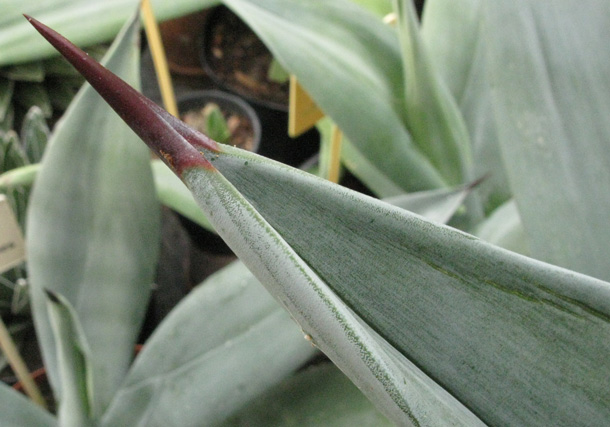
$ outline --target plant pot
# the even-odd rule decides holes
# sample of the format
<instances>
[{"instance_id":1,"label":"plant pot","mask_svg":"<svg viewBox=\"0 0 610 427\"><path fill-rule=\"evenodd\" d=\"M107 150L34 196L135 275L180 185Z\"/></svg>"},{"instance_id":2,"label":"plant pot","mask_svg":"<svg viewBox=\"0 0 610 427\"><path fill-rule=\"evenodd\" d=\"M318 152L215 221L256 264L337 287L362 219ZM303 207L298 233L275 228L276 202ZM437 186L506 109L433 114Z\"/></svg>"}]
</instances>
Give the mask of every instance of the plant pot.
<instances>
[{"instance_id":1,"label":"plant pot","mask_svg":"<svg viewBox=\"0 0 610 427\"><path fill-rule=\"evenodd\" d=\"M249 27L227 8L223 6L215 7L207 16L203 29L201 41L200 56L202 66L210 78L220 87L239 95L251 103L286 112L288 108L288 83L278 83L267 78L268 71L273 59L272 55L263 43Z\"/></svg>"},{"instance_id":2,"label":"plant pot","mask_svg":"<svg viewBox=\"0 0 610 427\"><path fill-rule=\"evenodd\" d=\"M224 92L216 90L208 90L206 91L195 91L180 97L177 101L181 118L188 124L193 127L198 128L198 122L196 117L191 121L185 120L187 113L200 111L210 104L216 104L220 109L227 120L228 121L235 119L237 124L231 138L227 143L252 152L257 152L261 141L261 126L259 118L253 108L240 98L234 95ZM205 133L205 129L199 128L202 133Z\"/></svg>"},{"instance_id":3,"label":"plant pot","mask_svg":"<svg viewBox=\"0 0 610 427\"><path fill-rule=\"evenodd\" d=\"M230 145L235 145L253 152L257 152L261 141L261 125L257 115L253 108L238 96L216 90L209 90L207 91L199 91L193 92L178 98L177 102L181 118L189 111L200 111L207 105L211 103L218 105L224 113L239 115L243 118L249 120L251 124L252 138L251 143L248 143L246 147L241 146L237 143L229 142ZM178 214L180 222L189 235L193 244L201 251L209 252L222 255L228 255L233 253L223 240L217 234L210 232L182 215Z\"/></svg>"},{"instance_id":4,"label":"plant pot","mask_svg":"<svg viewBox=\"0 0 610 427\"><path fill-rule=\"evenodd\" d=\"M199 54L200 38L203 30L203 26L210 9L205 10L160 23L159 28L170 70L174 73L189 76L204 76L205 72L201 65L199 58Z\"/></svg>"},{"instance_id":5,"label":"plant pot","mask_svg":"<svg viewBox=\"0 0 610 427\"><path fill-rule=\"evenodd\" d=\"M225 6L215 7L207 16L201 39L200 53L202 66L211 80L219 87L242 97L256 110L262 125L262 143L258 152L262 155L292 166L298 166L319 150L319 133L315 128L296 138L290 138L287 133L288 125L288 83L279 83L271 81L266 77L273 56L253 31Z\"/></svg>"}]
</instances>

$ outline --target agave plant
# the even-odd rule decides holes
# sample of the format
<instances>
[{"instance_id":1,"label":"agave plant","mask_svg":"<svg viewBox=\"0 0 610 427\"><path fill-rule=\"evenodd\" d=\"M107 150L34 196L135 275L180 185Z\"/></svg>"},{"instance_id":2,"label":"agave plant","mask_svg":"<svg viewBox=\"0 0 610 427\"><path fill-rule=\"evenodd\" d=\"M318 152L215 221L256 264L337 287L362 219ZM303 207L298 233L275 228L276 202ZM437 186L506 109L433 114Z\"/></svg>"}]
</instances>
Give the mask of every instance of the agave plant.
<instances>
[{"instance_id":1,"label":"agave plant","mask_svg":"<svg viewBox=\"0 0 610 427\"><path fill-rule=\"evenodd\" d=\"M188 186L211 222L257 278L290 313L309 340L327 354L387 417L399 425L486 424L545 425L603 425L610 415L610 395L607 387L610 305L609 275L603 257L608 240L602 220L608 201L600 182L609 182L604 145L605 123L591 109L603 110L608 63L596 29L604 28L610 9L602 2L585 6L565 1L549 10L535 2L429 1L420 31L409 3L396 1L397 27L395 31L347 1L226 0L265 40L283 67L296 74L321 107L340 125L350 140L348 160L363 171L362 177L381 194L388 189L427 189L459 184L491 167L481 159L492 159L499 174L488 194L467 203L468 229L488 233L493 224L514 224L515 214L523 220L532 255L575 270L570 270L510 252L458 231L256 155L216 144L177 121L51 30L32 20L33 25L84 75L116 111ZM181 402L180 392L168 396L165 378L201 349L193 334L188 335L186 356L151 351L134 365L123 385L113 385L117 395L95 410L82 403L84 392L62 396L78 414L93 414L109 425L118 420L162 419L161 402ZM0 389L21 413L44 417ZM40 299L51 307L70 307L61 296ZM157 335L168 337L180 330L175 324ZM64 363L56 372L73 373L74 364ZM517 202L495 208L512 194ZM491 219L479 222L484 211L492 211ZM134 180L147 172L128 170ZM86 348L80 340L76 349Z\"/></svg>"},{"instance_id":2,"label":"agave plant","mask_svg":"<svg viewBox=\"0 0 610 427\"><path fill-rule=\"evenodd\" d=\"M34 26L87 78L94 88L187 185L213 225L255 275L296 320L310 341L326 353L390 419L399 424L510 424L547 425L603 424L610 415L610 395L607 387L610 287L607 282L507 251L471 236L253 154L220 145L194 132L89 58L53 31L32 19ZM301 42L319 49L340 46L327 40L350 40L352 49L334 57L341 66L356 62L366 71L351 76L349 83L367 93L368 110L381 110L383 123L371 127L363 114L350 132L342 109L357 113L362 102L339 96L321 81L299 77L324 109L341 125L359 151L385 180L414 189L459 184L474 174L467 121L448 87L455 89L442 78L415 23L414 11L407 2L397 2L398 38L393 30L372 24L371 16L345 2L297 2L227 0L275 49L275 56L287 70L298 74L302 63L327 75L338 75L332 61L322 56L315 62L292 42L290 51L278 47L289 40L276 37L298 23ZM573 61L549 74L545 58L556 58L558 48L548 41L555 24L559 29L567 11L576 23L602 25L608 7L583 8L567 2L544 20L541 7L535 2L488 4L473 2L469 19L482 25L457 28L464 33L511 27L488 40L490 77L495 91L482 93L473 108L490 102L507 120L496 119L507 174L528 230L537 225L532 208L521 209L525 199L541 195L530 182L526 186L515 149L525 148L526 160L540 182L562 178L547 185L553 201L571 185L608 177L601 159L589 156L593 171L581 170L563 154L560 171L541 159L573 146L564 145L582 121L566 121L563 114L569 106L553 86L573 74ZM595 258L606 242L604 231L595 229L601 236L586 235L593 250L586 258L572 256L585 250L582 236L566 235L549 242L548 259L606 279L606 266ZM599 219L596 208L587 202L593 189L582 192L569 191L567 200L584 202L577 218ZM602 106L603 92L591 83L606 77L590 71L578 89ZM531 234L532 252L540 251L539 235L551 239L565 230L551 227L557 220L548 216L547 223ZM594 32L582 31L572 38L562 33L562 48ZM476 200L468 205L473 220L481 216L481 205ZM122 408L142 398L136 392L121 399ZM535 84L520 87L520 73L527 71ZM595 52L592 69L601 69L605 56ZM398 183L389 171L401 167L405 172ZM603 139L595 138L586 153L594 153ZM327 25L332 29L326 37L313 30ZM395 165L395 157L408 157L408 164ZM375 152L367 139L385 145ZM563 239L573 239L572 248L564 249ZM533 143L524 148L514 140ZM562 226L573 215L561 216ZM369 53L376 61L364 62Z\"/></svg>"}]
</instances>

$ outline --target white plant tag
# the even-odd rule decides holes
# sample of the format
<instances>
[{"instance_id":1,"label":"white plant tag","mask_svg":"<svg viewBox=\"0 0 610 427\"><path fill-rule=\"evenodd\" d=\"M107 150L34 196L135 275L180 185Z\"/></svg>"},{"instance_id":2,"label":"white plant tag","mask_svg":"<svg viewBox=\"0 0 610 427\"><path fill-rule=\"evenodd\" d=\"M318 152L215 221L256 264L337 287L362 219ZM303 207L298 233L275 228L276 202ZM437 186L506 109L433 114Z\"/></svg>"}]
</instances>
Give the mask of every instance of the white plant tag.
<instances>
[{"instance_id":1,"label":"white plant tag","mask_svg":"<svg viewBox=\"0 0 610 427\"><path fill-rule=\"evenodd\" d=\"M0 194L0 274L16 266L25 260L25 243L20 229L14 214L5 195Z\"/></svg>"}]
</instances>

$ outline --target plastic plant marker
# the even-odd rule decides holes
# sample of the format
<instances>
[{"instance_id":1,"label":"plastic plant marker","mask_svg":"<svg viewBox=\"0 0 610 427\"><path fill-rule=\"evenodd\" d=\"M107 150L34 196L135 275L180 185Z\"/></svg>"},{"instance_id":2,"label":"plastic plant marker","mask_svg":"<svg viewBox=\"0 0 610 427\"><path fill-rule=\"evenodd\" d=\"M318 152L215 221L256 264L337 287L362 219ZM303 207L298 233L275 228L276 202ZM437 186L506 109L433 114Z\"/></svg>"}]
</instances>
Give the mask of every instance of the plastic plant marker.
<instances>
[{"instance_id":1,"label":"plastic plant marker","mask_svg":"<svg viewBox=\"0 0 610 427\"><path fill-rule=\"evenodd\" d=\"M289 103L289 124L288 135L294 138L304 133L316 124L324 115L324 114L299 83L295 75L290 75Z\"/></svg>"},{"instance_id":2,"label":"plastic plant marker","mask_svg":"<svg viewBox=\"0 0 610 427\"><path fill-rule=\"evenodd\" d=\"M162 43L158 26L149 0L141 0L141 7L147 39L150 47L154 65L158 80L163 103L167 111L178 118L178 110L168 65L164 48Z\"/></svg>"},{"instance_id":3,"label":"plastic plant marker","mask_svg":"<svg viewBox=\"0 0 610 427\"><path fill-rule=\"evenodd\" d=\"M328 177L329 181L337 184L339 180L340 168L341 146L343 135L341 131L336 124L332 126L331 140L331 144L330 149Z\"/></svg>"},{"instance_id":4,"label":"plastic plant marker","mask_svg":"<svg viewBox=\"0 0 610 427\"><path fill-rule=\"evenodd\" d=\"M0 274L16 266L25 260L25 245L22 233L5 195L0 194Z\"/></svg>"}]
</instances>

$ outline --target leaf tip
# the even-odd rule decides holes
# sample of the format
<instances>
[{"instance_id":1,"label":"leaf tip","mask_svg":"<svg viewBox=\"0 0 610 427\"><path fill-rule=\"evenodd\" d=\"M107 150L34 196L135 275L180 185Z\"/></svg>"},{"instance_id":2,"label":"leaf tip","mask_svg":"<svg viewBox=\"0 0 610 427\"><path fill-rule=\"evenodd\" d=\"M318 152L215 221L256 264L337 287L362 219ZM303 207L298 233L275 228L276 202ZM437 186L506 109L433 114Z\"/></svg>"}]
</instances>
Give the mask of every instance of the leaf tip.
<instances>
[{"instance_id":1,"label":"leaf tip","mask_svg":"<svg viewBox=\"0 0 610 427\"><path fill-rule=\"evenodd\" d=\"M51 302L55 304L59 304L60 302L58 294L51 290L47 288L45 288L44 291L47 297Z\"/></svg>"}]
</instances>

